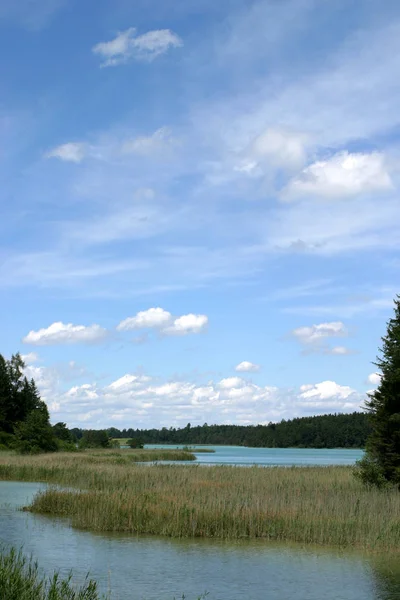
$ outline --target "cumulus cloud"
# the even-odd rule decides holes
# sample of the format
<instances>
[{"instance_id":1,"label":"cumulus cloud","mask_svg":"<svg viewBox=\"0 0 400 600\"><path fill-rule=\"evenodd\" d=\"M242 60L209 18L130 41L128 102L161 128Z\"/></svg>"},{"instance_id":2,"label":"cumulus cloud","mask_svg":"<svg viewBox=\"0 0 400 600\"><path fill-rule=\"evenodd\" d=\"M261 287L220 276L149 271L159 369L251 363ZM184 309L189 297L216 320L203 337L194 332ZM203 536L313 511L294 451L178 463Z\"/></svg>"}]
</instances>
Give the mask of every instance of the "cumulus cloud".
<instances>
[{"instance_id":1,"label":"cumulus cloud","mask_svg":"<svg viewBox=\"0 0 400 600\"><path fill-rule=\"evenodd\" d=\"M172 318L171 313L159 307L155 308L151 308L147 310L138 312L134 317L129 317L119 323L116 330L123 331L147 328L162 328L171 322Z\"/></svg>"},{"instance_id":2,"label":"cumulus cloud","mask_svg":"<svg viewBox=\"0 0 400 600\"><path fill-rule=\"evenodd\" d=\"M181 47L183 43L180 37L169 29L155 30L147 32L141 35L137 35L137 28L131 27L124 31L118 33L116 37L111 41L99 43L93 47L93 53L99 55L103 60L100 67L108 67L115 66L126 63L131 59L152 61L157 57L167 52L169 49Z\"/></svg>"},{"instance_id":3,"label":"cumulus cloud","mask_svg":"<svg viewBox=\"0 0 400 600\"><path fill-rule=\"evenodd\" d=\"M46 158L57 158L65 162L80 163L86 156L87 152L85 144L81 143L74 142L70 142L59 146L53 149L46 153Z\"/></svg>"},{"instance_id":4,"label":"cumulus cloud","mask_svg":"<svg viewBox=\"0 0 400 600\"><path fill-rule=\"evenodd\" d=\"M385 158L383 154L376 152L368 154L364 153L350 153L346 151L338 153L329 159L317 161L304 169L299 176L290 182L285 192L285 196L289 197L294 196L315 195L328 198L338 198L358 195L364 193L389 190L393 188L392 182L385 163Z\"/></svg>"},{"instance_id":5,"label":"cumulus cloud","mask_svg":"<svg viewBox=\"0 0 400 600\"><path fill-rule=\"evenodd\" d=\"M218 384L220 388L226 389L241 388L245 385L246 381L239 377L228 377L230 378L225 378L221 380Z\"/></svg>"},{"instance_id":6,"label":"cumulus cloud","mask_svg":"<svg viewBox=\"0 0 400 600\"><path fill-rule=\"evenodd\" d=\"M310 326L300 327L295 329L290 333L301 343L307 345L319 344L324 339L332 337L339 337L347 335L347 331L343 323L339 321L340 322L332 322L317 324Z\"/></svg>"},{"instance_id":7,"label":"cumulus cloud","mask_svg":"<svg viewBox=\"0 0 400 600\"><path fill-rule=\"evenodd\" d=\"M238 372L258 372L260 369L260 365L255 364L248 361L243 361L236 366L235 369Z\"/></svg>"},{"instance_id":8,"label":"cumulus cloud","mask_svg":"<svg viewBox=\"0 0 400 600\"><path fill-rule=\"evenodd\" d=\"M208 324L208 317L205 315L188 314L179 317L175 319L171 325L163 329L163 333L166 335L179 335L196 334L204 331Z\"/></svg>"},{"instance_id":9,"label":"cumulus cloud","mask_svg":"<svg viewBox=\"0 0 400 600\"><path fill-rule=\"evenodd\" d=\"M330 412L351 412L359 409L363 397L351 388L332 381L304 385L297 389L290 389L256 385L240 377L229 377L201 384L183 380L168 381L142 374L128 373L106 385L94 382L75 385L66 391L61 390L54 370L43 367L30 367L30 373L37 381L44 399L48 402L53 421L65 421L70 426L81 425L98 428L107 427L113 423L118 427L136 426L140 427L181 426L188 422L201 424L205 422L221 423L258 424L312 414L322 414Z\"/></svg>"},{"instance_id":10,"label":"cumulus cloud","mask_svg":"<svg viewBox=\"0 0 400 600\"><path fill-rule=\"evenodd\" d=\"M104 339L106 335L106 330L96 324L88 326L68 324L60 322L55 322L48 327L35 331L31 331L22 339L23 343L40 346L82 343L95 343Z\"/></svg>"},{"instance_id":11,"label":"cumulus cloud","mask_svg":"<svg viewBox=\"0 0 400 600\"><path fill-rule=\"evenodd\" d=\"M29 353L20 355L22 359L25 364L25 365L29 366L39 361L39 356L37 353L33 352Z\"/></svg>"},{"instance_id":12,"label":"cumulus cloud","mask_svg":"<svg viewBox=\"0 0 400 600\"><path fill-rule=\"evenodd\" d=\"M373 384L371 385L377 386L379 385L382 377L382 374L378 372L376 372L370 374L367 379L368 383Z\"/></svg>"},{"instance_id":13,"label":"cumulus cloud","mask_svg":"<svg viewBox=\"0 0 400 600\"><path fill-rule=\"evenodd\" d=\"M355 410L359 409L360 395L353 389L346 385L340 385L332 381L323 381L320 383L312 384L308 384L300 386L299 400L303 403L303 406L313 406L319 408L325 405L333 408L336 404L344 413L352 408Z\"/></svg>"},{"instance_id":14,"label":"cumulus cloud","mask_svg":"<svg viewBox=\"0 0 400 600\"><path fill-rule=\"evenodd\" d=\"M165 335L180 335L195 334L199 333L205 329L208 323L208 317L205 315L187 314L174 318L170 312L158 307L139 312L133 317L129 317L117 325L117 330L122 331L141 329L155 329Z\"/></svg>"}]
</instances>

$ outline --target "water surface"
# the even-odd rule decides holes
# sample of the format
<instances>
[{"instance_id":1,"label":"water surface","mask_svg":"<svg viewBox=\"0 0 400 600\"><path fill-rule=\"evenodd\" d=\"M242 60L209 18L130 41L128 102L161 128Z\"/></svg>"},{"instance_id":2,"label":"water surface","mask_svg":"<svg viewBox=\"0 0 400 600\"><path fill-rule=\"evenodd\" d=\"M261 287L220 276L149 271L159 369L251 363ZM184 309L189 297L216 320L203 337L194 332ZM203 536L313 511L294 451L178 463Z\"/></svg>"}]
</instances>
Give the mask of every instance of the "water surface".
<instances>
[{"instance_id":1,"label":"water surface","mask_svg":"<svg viewBox=\"0 0 400 600\"><path fill-rule=\"evenodd\" d=\"M56 569L66 575L72 568L76 582L82 582L88 570L99 583L102 591L111 588L113 600L172 600L185 594L187 600L195 600L202 592L209 591L209 600L400 600L400 574L398 561L389 557L378 559L356 554L272 544L264 542L220 542L208 540L175 540L153 537L138 537L130 535L107 535L78 531L70 527L68 520L52 519L15 510L29 502L35 492L43 488L44 484L0 482L0 542L24 547L26 553L32 553L49 574Z\"/></svg>"},{"instance_id":2,"label":"water surface","mask_svg":"<svg viewBox=\"0 0 400 600\"><path fill-rule=\"evenodd\" d=\"M363 456L363 451L359 449L317 449L283 448L253 448L237 446L208 446L190 445L191 448L208 448L214 450L214 453L195 453L198 463L211 465L216 464L239 465L282 466L313 466L344 465L352 465ZM183 445L146 445L145 448L183 448Z\"/></svg>"}]
</instances>

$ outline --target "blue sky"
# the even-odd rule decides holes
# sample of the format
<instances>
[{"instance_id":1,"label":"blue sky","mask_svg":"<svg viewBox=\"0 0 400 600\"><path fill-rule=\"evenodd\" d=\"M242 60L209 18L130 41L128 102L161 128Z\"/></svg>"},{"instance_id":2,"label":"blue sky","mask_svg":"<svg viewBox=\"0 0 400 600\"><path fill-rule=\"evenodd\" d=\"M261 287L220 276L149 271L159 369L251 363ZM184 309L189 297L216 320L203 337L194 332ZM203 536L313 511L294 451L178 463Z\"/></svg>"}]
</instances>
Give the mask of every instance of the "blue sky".
<instances>
[{"instance_id":1,"label":"blue sky","mask_svg":"<svg viewBox=\"0 0 400 600\"><path fill-rule=\"evenodd\" d=\"M28 375L35 378L55 420L82 427L178 426L190 423L261 423L305 415L357 410L378 380L372 365L399 287L400 88L400 8L397 1L251 0L196 1L192 0L34 0L0 0L1 81L0 130L1 220L0 224L1 352L7 356L19 349L26 358Z\"/></svg>"}]
</instances>

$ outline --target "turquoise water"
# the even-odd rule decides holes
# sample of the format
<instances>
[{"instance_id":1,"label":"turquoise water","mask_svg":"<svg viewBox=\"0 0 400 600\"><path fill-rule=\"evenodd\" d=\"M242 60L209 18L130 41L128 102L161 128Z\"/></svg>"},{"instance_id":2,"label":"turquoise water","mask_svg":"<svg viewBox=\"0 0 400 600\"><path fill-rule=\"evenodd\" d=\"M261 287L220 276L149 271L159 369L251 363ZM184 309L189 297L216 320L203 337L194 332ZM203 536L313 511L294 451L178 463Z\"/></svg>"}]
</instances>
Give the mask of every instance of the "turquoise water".
<instances>
[{"instance_id":1,"label":"turquoise water","mask_svg":"<svg viewBox=\"0 0 400 600\"><path fill-rule=\"evenodd\" d=\"M209 591L208 600L400 600L400 571L398 561L386 556L381 559L349 553L271 544L263 542L221 542L209 540L174 540L162 538L96 534L71 529L68 520L59 520L17 511L18 507L26 505L43 485L30 483L0 482L0 542L7 545L23 546L26 553L32 553L48 574L59 569L64 576L73 568L75 583L82 582L87 572L99 582L102 591L112 590L112 600L170 600L181 598L184 593L187 600L195 600L202 592Z\"/></svg>"},{"instance_id":2,"label":"turquoise water","mask_svg":"<svg viewBox=\"0 0 400 600\"><path fill-rule=\"evenodd\" d=\"M313 466L318 465L322 466L333 465L352 465L363 456L363 450L354 449L308 449L290 448L286 449L270 448L251 448L235 446L201 446L191 445L190 448L209 448L215 450L215 453L196 453L197 463L212 465L217 464L240 465L252 465L254 464L266 466ZM145 448L182 448L184 445L146 445Z\"/></svg>"}]
</instances>

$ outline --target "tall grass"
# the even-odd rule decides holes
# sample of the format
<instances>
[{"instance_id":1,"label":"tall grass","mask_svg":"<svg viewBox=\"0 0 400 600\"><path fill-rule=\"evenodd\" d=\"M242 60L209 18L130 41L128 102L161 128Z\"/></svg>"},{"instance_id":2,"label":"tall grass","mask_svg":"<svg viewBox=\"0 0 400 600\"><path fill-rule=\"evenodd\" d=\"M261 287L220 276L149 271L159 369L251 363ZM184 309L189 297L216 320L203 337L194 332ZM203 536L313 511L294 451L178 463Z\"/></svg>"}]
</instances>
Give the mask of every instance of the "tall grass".
<instances>
[{"instance_id":1,"label":"tall grass","mask_svg":"<svg viewBox=\"0 0 400 600\"><path fill-rule=\"evenodd\" d=\"M63 579L56 573L51 577L40 576L38 565L32 558L28 559L20 552L12 550L0 554L0 600L100 600L95 581L87 579L81 587L73 587L72 578ZM105 596L100 597L105 600Z\"/></svg>"},{"instance_id":2,"label":"tall grass","mask_svg":"<svg viewBox=\"0 0 400 600\"><path fill-rule=\"evenodd\" d=\"M66 579L60 578L59 574L55 573L50 577L46 577L40 574L38 563L31 558L29 559L23 555L21 551L17 552L14 548L8 551L0 552L0 600L7 600L110 600L110 596L99 595L97 588L97 583L87 577L84 584L77 587L72 585L72 574ZM204 594L196 600L204 600L208 594Z\"/></svg>"},{"instance_id":3,"label":"tall grass","mask_svg":"<svg viewBox=\"0 0 400 600\"><path fill-rule=\"evenodd\" d=\"M39 494L34 500L30 510L51 515L70 517L73 526L96 531L114 531L182 537L201 537L227 539L254 538L359 548L372 551L400 552L400 493L394 489L377 490L364 487L354 478L350 467L317 467L269 468L257 467L153 465L149 466L111 460L111 452L98 452L81 455L49 455L29 457L7 457L0 460L0 478L36 481L64 484L81 489L79 493L51 488Z\"/></svg>"}]
</instances>

